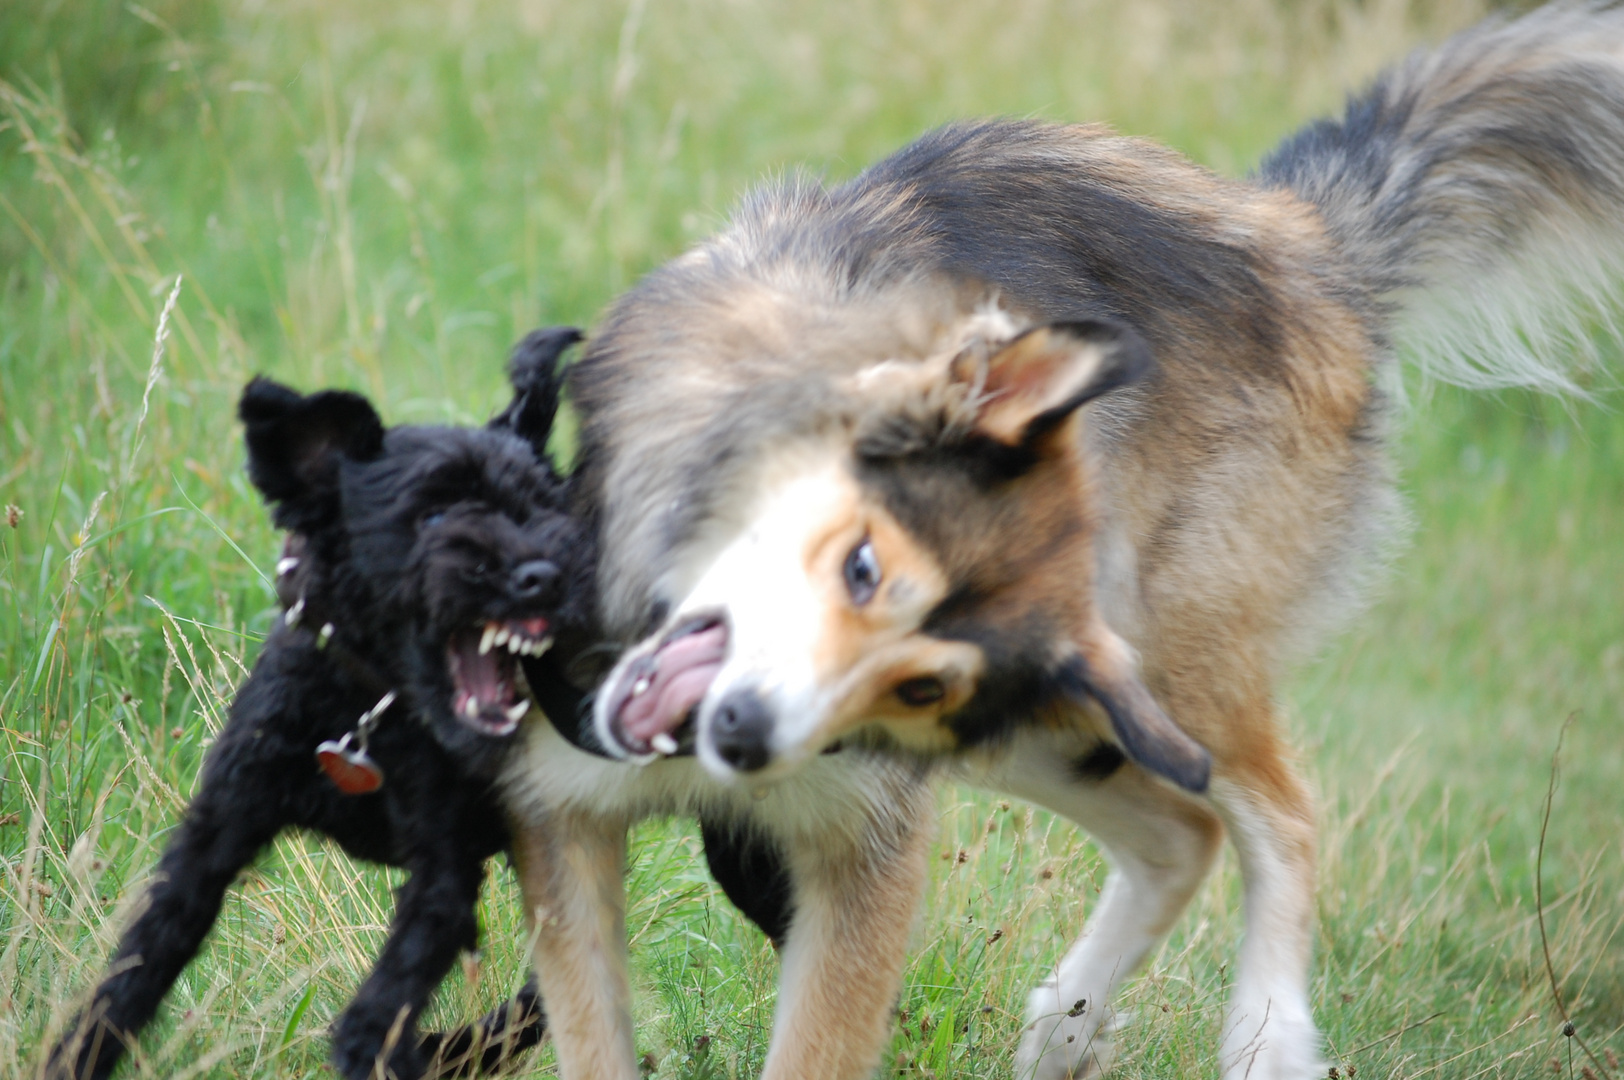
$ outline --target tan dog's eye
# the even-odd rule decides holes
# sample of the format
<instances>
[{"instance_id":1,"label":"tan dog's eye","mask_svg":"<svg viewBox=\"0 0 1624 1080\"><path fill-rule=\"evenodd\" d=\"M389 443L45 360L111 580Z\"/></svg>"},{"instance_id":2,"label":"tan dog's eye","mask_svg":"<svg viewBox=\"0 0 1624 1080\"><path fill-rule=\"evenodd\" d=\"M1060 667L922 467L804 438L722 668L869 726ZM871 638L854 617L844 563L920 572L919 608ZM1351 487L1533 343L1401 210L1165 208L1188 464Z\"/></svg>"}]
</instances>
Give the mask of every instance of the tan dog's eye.
<instances>
[{"instance_id":1,"label":"tan dog's eye","mask_svg":"<svg viewBox=\"0 0 1624 1080\"><path fill-rule=\"evenodd\" d=\"M939 702L945 695L945 686L940 679L928 675L907 680L896 686L895 694L902 703L911 707L921 707Z\"/></svg>"},{"instance_id":2,"label":"tan dog's eye","mask_svg":"<svg viewBox=\"0 0 1624 1080\"><path fill-rule=\"evenodd\" d=\"M882 578L882 572L871 542L866 537L847 556L843 570L846 587L854 605L860 607L868 603L876 593Z\"/></svg>"}]
</instances>

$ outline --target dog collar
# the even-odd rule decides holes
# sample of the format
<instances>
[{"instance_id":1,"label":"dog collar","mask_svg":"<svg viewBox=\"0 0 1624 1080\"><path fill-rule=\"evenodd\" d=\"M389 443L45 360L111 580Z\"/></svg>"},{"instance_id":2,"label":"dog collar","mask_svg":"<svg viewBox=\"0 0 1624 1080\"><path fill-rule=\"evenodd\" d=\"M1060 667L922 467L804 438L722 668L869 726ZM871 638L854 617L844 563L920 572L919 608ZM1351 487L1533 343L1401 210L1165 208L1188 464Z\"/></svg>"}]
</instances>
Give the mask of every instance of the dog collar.
<instances>
[{"instance_id":1,"label":"dog collar","mask_svg":"<svg viewBox=\"0 0 1624 1080\"><path fill-rule=\"evenodd\" d=\"M336 638L336 626L309 603L305 589L308 582L306 575L299 574L306 542L300 534L290 533L284 541L283 552L276 565L275 587L284 606L283 625L290 632L309 634L316 649L327 655L349 679L370 694L377 695L376 703L359 717L356 728L336 740L328 739L317 745L314 754L318 767L340 791L347 795L370 794L380 789L386 780L384 770L368 752L369 738L384 713L396 701L397 693L369 662Z\"/></svg>"}]
</instances>

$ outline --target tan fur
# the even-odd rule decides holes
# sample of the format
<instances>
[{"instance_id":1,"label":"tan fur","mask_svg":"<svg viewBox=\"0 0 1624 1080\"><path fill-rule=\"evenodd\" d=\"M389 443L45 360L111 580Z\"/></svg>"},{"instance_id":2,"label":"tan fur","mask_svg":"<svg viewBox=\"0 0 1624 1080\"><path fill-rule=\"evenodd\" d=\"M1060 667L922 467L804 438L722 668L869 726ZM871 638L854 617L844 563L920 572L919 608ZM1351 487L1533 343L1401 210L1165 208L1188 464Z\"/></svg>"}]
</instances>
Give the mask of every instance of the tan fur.
<instances>
[{"instance_id":1,"label":"tan fur","mask_svg":"<svg viewBox=\"0 0 1624 1080\"><path fill-rule=\"evenodd\" d=\"M978 648L964 643L940 641L919 635L911 635L877 651L845 675L839 686L841 705L831 713L816 737L821 744L836 741L856 727L881 724L908 750L927 753L947 753L957 748L952 734L940 724L941 717L961 707L973 693L985 659ZM941 681L945 691L940 701L914 706L897 699L895 689L911 680L928 677Z\"/></svg>"},{"instance_id":2,"label":"tan fur","mask_svg":"<svg viewBox=\"0 0 1624 1080\"><path fill-rule=\"evenodd\" d=\"M892 807L897 814L880 838L829 833L795 847L791 864L797 883L795 931L784 953L784 982L772 1045L761 1080L854 1080L872 1073L892 1029L895 992L906 958L906 948L926 880L935 818L930 789L921 787ZM626 966L623 892L624 824L601 816L569 814L519 825L515 850L525 902L534 917L534 958L562 1077L631 1080L638 1076L634 1059Z\"/></svg>"},{"instance_id":3,"label":"tan fur","mask_svg":"<svg viewBox=\"0 0 1624 1080\"><path fill-rule=\"evenodd\" d=\"M637 1080L625 946L623 869L625 854L625 823L578 814L560 814L539 823L527 820L515 829L514 858L534 939L533 957L561 1075L606 1080Z\"/></svg>"},{"instance_id":4,"label":"tan fur","mask_svg":"<svg viewBox=\"0 0 1624 1080\"><path fill-rule=\"evenodd\" d=\"M896 836L888 850L824 850L808 847L791 852L791 869L798 883L796 926L783 956L784 978L770 1051L761 1080L826 1080L871 1075L893 1028L896 992L905 962L908 938L928 876L928 852L935 833L932 800L918 799L911 829Z\"/></svg>"},{"instance_id":5,"label":"tan fur","mask_svg":"<svg viewBox=\"0 0 1624 1080\"><path fill-rule=\"evenodd\" d=\"M945 595L948 582L934 561L883 508L863 498L860 488L848 477L840 477L841 499L808 540L801 566L809 581L818 582L826 616L812 651L813 667L833 678L863 662L875 648L884 648L893 626L915 626ZM884 568L884 578L875 599L859 609L844 601L843 564L849 550L866 538L873 544Z\"/></svg>"},{"instance_id":6,"label":"tan fur","mask_svg":"<svg viewBox=\"0 0 1624 1080\"><path fill-rule=\"evenodd\" d=\"M808 579L820 584L825 616L812 651L813 666L835 700L819 741L835 741L852 726L879 716L894 718L891 727L905 729L904 741L921 749L950 749L935 720L960 706L973 692L981 661L979 650L962 643L940 641L912 633L921 619L945 597L948 582L932 557L880 506L866 497L849 477L842 477L844 499L808 541L803 567ZM843 562L851 547L866 539L874 546L885 575L874 599L860 608L844 602ZM891 695L902 682L923 677L939 678L946 689L941 701L911 708Z\"/></svg>"}]
</instances>

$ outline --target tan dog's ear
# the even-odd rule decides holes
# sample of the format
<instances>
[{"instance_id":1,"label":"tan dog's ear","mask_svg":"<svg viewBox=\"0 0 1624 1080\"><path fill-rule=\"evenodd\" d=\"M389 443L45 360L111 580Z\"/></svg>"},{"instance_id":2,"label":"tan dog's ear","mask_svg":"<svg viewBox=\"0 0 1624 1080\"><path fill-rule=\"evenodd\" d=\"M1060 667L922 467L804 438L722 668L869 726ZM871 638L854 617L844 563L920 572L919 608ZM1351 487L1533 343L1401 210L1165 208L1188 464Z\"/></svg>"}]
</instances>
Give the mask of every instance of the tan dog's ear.
<instances>
[{"instance_id":1,"label":"tan dog's ear","mask_svg":"<svg viewBox=\"0 0 1624 1080\"><path fill-rule=\"evenodd\" d=\"M1059 675L1063 688L1075 700L1092 699L1104 708L1124 752L1132 761L1197 795L1207 791L1211 767L1210 753L1174 723L1160 707L1138 675L1132 651L1123 640L1101 624L1096 624L1078 650L1063 662Z\"/></svg>"},{"instance_id":2,"label":"tan dog's ear","mask_svg":"<svg viewBox=\"0 0 1624 1080\"><path fill-rule=\"evenodd\" d=\"M969 386L979 405L976 430L1000 443L1031 448L1090 399L1142 379L1154 367L1148 345L1131 327L1105 319L1051 324L1028 330L991 355L977 349L966 350L951 362L950 378Z\"/></svg>"}]
</instances>

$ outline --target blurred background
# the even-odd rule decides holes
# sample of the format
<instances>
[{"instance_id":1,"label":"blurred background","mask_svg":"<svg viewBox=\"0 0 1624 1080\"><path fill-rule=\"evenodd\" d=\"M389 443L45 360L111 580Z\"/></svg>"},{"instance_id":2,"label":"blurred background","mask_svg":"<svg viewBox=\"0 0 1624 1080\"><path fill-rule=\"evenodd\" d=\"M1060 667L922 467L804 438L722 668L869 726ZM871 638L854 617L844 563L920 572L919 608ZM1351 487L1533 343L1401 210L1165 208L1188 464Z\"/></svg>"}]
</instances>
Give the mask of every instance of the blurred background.
<instances>
[{"instance_id":1,"label":"blurred background","mask_svg":"<svg viewBox=\"0 0 1624 1080\"><path fill-rule=\"evenodd\" d=\"M207 743L274 612L267 578L279 544L244 476L234 400L250 374L365 391L391 421L482 422L503 400L506 349L534 325L591 322L614 294L716 227L752 182L794 167L840 181L943 120L991 114L1106 121L1237 176L1298 123L1327 112L1384 64L1491 13L1478 0L960 0L636 0L578 4L543 0L16 0L0 5L0 745L0 1075L32 1076L45 1040L95 978L190 789ZM1624 712L1624 425L1600 378L1596 403L1412 387L1395 452L1416 525L1370 611L1292 683L1286 705L1324 799L1320 938L1313 995L1331 1058L1348 1076L1579 1076L1552 999L1551 975L1596 1052L1624 1052ZM1075 933L1104 876L1097 853L1077 831L1020 805L949 789L933 900L922 919L886 1076L1007 1077L1025 991ZM322 1072L326 1025L371 965L398 878L289 837L232 894L209 948L184 977L122 1075L306 1077ZM639 1033L646 1071L661 1077L754 1076L770 1029L777 960L711 889L689 824L640 827L630 872ZM1241 921L1230 859L1126 998L1139 1022L1123 1036L1123 1077L1208 1077ZM495 869L484 907L487 947L444 987L430 1022L452 1023L509 994L522 978L523 929L509 872ZM1541 946L1533 885L1553 749L1571 716L1542 859L1551 976ZM181 281L161 350L158 317ZM1615 374L1619 349L1596 329Z\"/></svg>"}]
</instances>

